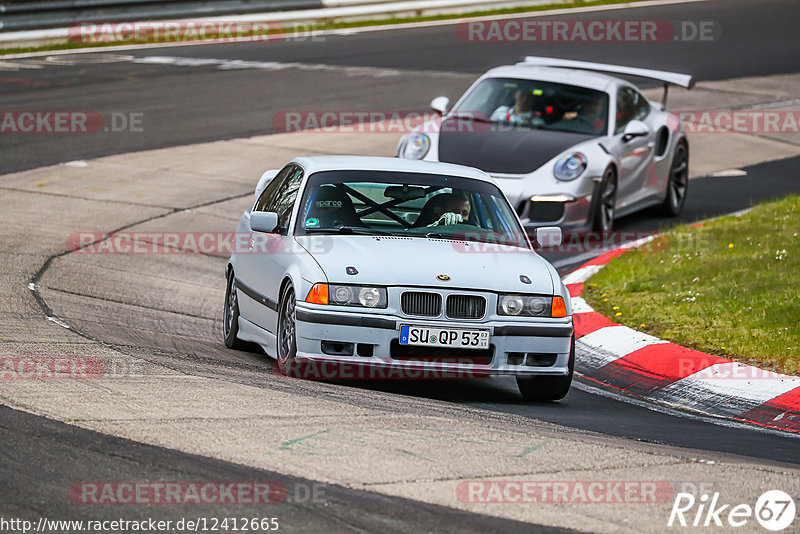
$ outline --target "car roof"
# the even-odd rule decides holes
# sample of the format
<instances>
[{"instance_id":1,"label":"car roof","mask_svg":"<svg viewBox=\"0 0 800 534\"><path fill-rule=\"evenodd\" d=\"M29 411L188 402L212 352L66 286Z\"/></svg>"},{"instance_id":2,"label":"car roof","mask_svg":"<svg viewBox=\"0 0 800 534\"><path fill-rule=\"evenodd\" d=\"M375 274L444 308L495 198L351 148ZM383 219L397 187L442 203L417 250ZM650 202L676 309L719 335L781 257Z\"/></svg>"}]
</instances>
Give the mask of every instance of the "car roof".
<instances>
[{"instance_id":1,"label":"car roof","mask_svg":"<svg viewBox=\"0 0 800 534\"><path fill-rule=\"evenodd\" d=\"M529 66L522 64L516 64L494 68L485 73L483 77L526 79L561 83L608 92L615 85L633 86L628 81L612 76L587 70L556 67Z\"/></svg>"},{"instance_id":2,"label":"car roof","mask_svg":"<svg viewBox=\"0 0 800 534\"><path fill-rule=\"evenodd\" d=\"M435 174L470 178L487 182L496 183L490 176L475 168L455 164L404 159L393 157L386 157L343 155L321 155L317 156L307 156L295 158L291 161L298 164L306 171L307 175L320 171L335 170L363 170L405 172Z\"/></svg>"}]
</instances>

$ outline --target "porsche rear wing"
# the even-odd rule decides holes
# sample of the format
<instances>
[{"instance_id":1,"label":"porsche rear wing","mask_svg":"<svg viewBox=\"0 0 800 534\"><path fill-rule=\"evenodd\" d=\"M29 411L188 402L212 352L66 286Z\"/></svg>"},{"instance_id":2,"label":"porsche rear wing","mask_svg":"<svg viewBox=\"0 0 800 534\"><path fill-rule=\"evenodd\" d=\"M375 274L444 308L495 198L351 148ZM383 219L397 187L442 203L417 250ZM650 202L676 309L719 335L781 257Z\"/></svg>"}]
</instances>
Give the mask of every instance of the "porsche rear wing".
<instances>
[{"instance_id":1,"label":"porsche rear wing","mask_svg":"<svg viewBox=\"0 0 800 534\"><path fill-rule=\"evenodd\" d=\"M662 107L666 106L668 85L675 85L690 89L694 86L695 81L692 75L656 70L589 62L533 56L526 56L517 66L540 66L569 68L627 75L657 80L663 83L664 89L664 96L662 102Z\"/></svg>"}]
</instances>

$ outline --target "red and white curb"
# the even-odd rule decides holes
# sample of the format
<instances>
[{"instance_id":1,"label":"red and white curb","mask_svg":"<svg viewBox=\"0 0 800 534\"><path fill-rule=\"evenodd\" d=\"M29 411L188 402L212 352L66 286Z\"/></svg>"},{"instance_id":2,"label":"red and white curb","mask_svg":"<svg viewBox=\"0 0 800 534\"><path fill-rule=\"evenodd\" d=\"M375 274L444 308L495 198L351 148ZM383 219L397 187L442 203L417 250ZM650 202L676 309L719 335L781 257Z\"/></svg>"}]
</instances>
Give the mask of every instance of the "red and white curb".
<instances>
[{"instance_id":1,"label":"red and white curb","mask_svg":"<svg viewBox=\"0 0 800 534\"><path fill-rule=\"evenodd\" d=\"M592 309L581 297L585 281L616 257L651 240L653 235L605 253L589 261L564 277L563 281L571 294L576 338L576 370L589 380L634 397L650 399L664 405L689 410L707 415L749 423L774 429L800 433L800 377L766 371L721 357L686 348L619 324Z\"/></svg>"}]
</instances>

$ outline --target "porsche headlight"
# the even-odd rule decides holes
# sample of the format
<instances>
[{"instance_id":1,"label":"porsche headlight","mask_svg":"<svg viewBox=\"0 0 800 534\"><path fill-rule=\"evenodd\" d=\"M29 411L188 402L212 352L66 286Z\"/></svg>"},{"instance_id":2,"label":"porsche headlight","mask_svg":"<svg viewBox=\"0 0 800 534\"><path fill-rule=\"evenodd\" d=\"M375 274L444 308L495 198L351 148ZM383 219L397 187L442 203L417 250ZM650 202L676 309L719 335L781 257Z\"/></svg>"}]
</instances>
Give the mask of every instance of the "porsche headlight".
<instances>
[{"instance_id":1,"label":"porsche headlight","mask_svg":"<svg viewBox=\"0 0 800 534\"><path fill-rule=\"evenodd\" d=\"M387 291L385 287L362 286L338 285L329 284L329 288L330 304L345 306L356 306L374 308L387 308Z\"/></svg>"},{"instance_id":2,"label":"porsche headlight","mask_svg":"<svg viewBox=\"0 0 800 534\"><path fill-rule=\"evenodd\" d=\"M431 144L429 136L423 133L413 133L409 134L402 154L405 159L416 159L418 160L423 159L428 152Z\"/></svg>"},{"instance_id":3,"label":"porsche headlight","mask_svg":"<svg viewBox=\"0 0 800 534\"><path fill-rule=\"evenodd\" d=\"M567 181L574 180L583 174L587 167L587 159L585 155L579 152L575 152L564 156L557 161L554 167L554 175L558 180Z\"/></svg>"}]
</instances>

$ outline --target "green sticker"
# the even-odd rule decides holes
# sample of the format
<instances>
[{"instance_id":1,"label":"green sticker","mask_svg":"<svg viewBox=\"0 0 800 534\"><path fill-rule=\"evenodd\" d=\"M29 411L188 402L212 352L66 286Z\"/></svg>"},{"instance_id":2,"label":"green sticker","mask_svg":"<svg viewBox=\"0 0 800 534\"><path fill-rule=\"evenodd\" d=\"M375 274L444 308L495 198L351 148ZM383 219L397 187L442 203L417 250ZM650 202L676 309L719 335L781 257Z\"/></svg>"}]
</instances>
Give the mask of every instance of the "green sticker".
<instances>
[{"instance_id":1,"label":"green sticker","mask_svg":"<svg viewBox=\"0 0 800 534\"><path fill-rule=\"evenodd\" d=\"M315 218L310 218L305 221L304 226L307 228L315 227L319 226L320 222L319 219Z\"/></svg>"}]
</instances>

